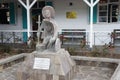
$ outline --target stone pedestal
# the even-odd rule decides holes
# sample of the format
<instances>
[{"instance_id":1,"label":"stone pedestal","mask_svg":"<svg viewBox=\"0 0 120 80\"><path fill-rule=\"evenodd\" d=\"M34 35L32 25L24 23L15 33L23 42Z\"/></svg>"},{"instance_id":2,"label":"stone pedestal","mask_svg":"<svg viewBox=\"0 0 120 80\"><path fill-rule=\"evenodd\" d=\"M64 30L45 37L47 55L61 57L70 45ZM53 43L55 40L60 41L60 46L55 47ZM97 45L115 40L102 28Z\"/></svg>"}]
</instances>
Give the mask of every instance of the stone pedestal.
<instances>
[{"instance_id":1,"label":"stone pedestal","mask_svg":"<svg viewBox=\"0 0 120 80\"><path fill-rule=\"evenodd\" d=\"M71 80L75 71L75 67L76 67L75 63L71 58L69 54L66 50L62 49L58 50L57 52L53 52L48 50L46 50L42 52L35 52L30 54L26 59L22 65L18 68L17 73L17 80ZM35 58L45 58L50 59L50 64L49 69L43 70L45 69L33 69L34 61Z\"/></svg>"}]
</instances>

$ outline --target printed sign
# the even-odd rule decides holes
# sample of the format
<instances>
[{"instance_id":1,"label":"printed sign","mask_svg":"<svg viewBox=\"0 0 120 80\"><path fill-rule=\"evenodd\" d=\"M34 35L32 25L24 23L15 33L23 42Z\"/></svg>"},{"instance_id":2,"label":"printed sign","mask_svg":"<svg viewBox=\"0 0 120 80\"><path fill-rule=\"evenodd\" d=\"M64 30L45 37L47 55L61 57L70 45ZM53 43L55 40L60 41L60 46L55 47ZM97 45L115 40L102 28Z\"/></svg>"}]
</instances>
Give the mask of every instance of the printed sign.
<instances>
[{"instance_id":1,"label":"printed sign","mask_svg":"<svg viewBox=\"0 0 120 80\"><path fill-rule=\"evenodd\" d=\"M69 19L73 19L77 18L77 13L74 11L70 11L72 12L66 12L66 18Z\"/></svg>"},{"instance_id":2,"label":"printed sign","mask_svg":"<svg viewBox=\"0 0 120 80\"><path fill-rule=\"evenodd\" d=\"M35 58L34 61L33 69L38 69L49 70L50 64L50 59L48 58Z\"/></svg>"}]
</instances>

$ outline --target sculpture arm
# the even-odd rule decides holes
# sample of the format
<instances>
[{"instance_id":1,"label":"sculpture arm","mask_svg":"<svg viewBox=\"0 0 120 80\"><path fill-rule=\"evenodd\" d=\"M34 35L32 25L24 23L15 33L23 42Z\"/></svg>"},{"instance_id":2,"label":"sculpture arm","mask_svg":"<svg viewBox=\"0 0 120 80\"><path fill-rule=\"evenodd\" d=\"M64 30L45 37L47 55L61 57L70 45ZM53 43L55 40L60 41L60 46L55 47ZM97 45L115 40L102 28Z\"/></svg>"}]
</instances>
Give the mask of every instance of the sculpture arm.
<instances>
[{"instance_id":1,"label":"sculpture arm","mask_svg":"<svg viewBox=\"0 0 120 80\"><path fill-rule=\"evenodd\" d=\"M51 44L55 42L58 37L58 33L57 26L58 25L54 24L54 29L53 36L51 38L49 43Z\"/></svg>"},{"instance_id":2,"label":"sculpture arm","mask_svg":"<svg viewBox=\"0 0 120 80\"><path fill-rule=\"evenodd\" d=\"M54 29L53 39L57 39L58 38L58 34L57 25L56 26L55 24Z\"/></svg>"}]
</instances>

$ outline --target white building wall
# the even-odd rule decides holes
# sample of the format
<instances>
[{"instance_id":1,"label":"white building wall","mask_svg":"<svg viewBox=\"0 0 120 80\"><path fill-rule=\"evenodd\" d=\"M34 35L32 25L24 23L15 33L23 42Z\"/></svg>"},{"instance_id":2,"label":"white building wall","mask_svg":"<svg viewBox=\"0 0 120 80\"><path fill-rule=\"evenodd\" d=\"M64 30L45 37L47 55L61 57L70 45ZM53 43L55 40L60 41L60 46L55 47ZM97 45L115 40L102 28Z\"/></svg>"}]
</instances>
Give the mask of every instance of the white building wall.
<instances>
[{"instance_id":1,"label":"white building wall","mask_svg":"<svg viewBox=\"0 0 120 80\"><path fill-rule=\"evenodd\" d=\"M58 0L54 0L54 5L56 12L56 17L55 18L59 26L59 30L64 29L89 29L87 27L88 23L88 19L89 15L88 12L88 8L85 3L81 0L63 0L65 1ZM68 11L75 11L77 14L77 18L75 19L67 19L66 16L66 12L70 12ZM73 4L71 7L69 4L71 1Z\"/></svg>"}]
</instances>

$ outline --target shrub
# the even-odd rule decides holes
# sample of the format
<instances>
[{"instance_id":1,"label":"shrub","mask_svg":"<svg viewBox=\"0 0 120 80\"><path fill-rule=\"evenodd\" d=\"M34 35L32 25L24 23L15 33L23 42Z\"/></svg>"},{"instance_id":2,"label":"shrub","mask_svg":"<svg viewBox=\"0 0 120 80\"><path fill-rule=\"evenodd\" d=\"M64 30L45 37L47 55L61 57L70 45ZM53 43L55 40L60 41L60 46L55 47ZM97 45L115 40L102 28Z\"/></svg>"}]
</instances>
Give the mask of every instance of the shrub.
<instances>
[{"instance_id":1,"label":"shrub","mask_svg":"<svg viewBox=\"0 0 120 80\"><path fill-rule=\"evenodd\" d=\"M1 45L0 46L0 51L3 53L10 53L11 49L12 48L8 45L3 44Z\"/></svg>"}]
</instances>

